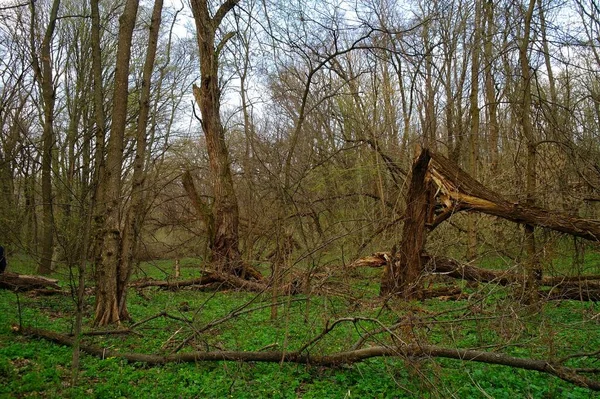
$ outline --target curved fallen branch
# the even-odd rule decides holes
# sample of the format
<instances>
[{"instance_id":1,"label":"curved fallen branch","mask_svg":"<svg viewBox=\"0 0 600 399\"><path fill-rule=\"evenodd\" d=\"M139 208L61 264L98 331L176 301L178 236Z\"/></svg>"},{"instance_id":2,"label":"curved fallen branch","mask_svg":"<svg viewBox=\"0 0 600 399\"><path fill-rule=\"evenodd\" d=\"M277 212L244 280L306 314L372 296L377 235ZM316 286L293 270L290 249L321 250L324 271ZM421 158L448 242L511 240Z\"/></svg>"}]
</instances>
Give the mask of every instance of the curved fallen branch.
<instances>
[{"instance_id":1,"label":"curved fallen branch","mask_svg":"<svg viewBox=\"0 0 600 399\"><path fill-rule=\"evenodd\" d=\"M161 365L174 362L221 361L263 362L287 362L329 367L348 365L372 358L379 357L398 357L402 358L411 357L444 358L501 365L546 373L578 386L600 392L600 382L579 374L574 369L544 360L519 358L500 353L488 352L476 350L447 348L431 345L424 345L408 344L395 347L377 346L324 355L312 355L308 352L294 352L272 351L257 352L235 351L192 352L164 355L156 355L137 353L122 353L109 349L91 345L81 345L81 350L89 354L103 359L110 357L123 359L132 362L139 362L151 365ZM46 339L62 345L72 346L75 338L51 331L33 328L23 328L20 332L27 335Z\"/></svg>"}]
</instances>

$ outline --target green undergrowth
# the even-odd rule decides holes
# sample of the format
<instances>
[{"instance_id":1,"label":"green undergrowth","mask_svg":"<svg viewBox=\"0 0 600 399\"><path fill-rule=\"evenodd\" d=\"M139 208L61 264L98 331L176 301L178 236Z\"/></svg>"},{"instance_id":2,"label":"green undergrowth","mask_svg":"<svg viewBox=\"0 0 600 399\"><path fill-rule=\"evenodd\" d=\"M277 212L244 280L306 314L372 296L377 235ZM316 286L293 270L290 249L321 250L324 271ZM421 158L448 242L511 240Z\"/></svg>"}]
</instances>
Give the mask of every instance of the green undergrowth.
<instances>
[{"instance_id":1,"label":"green undergrowth","mask_svg":"<svg viewBox=\"0 0 600 399\"><path fill-rule=\"evenodd\" d=\"M396 324L393 337L386 333L371 335L364 346L396 344L402 342L496 351L519 357L542 359L558 359L573 353L594 352L600 347L600 312L594 304L570 301L550 302L528 307L518 304L508 288L490 285L464 288L469 296L459 300L433 299L420 302L383 301L376 297L379 271L364 269L332 276L329 296L298 296L278 298L277 318L271 319L271 296L232 291L164 290L149 288L129 291L128 308L135 321L124 323L125 327L163 312L175 317L188 319L189 323L160 316L135 328L136 334L85 337L83 342L123 352L170 354L185 340L190 340L180 351L232 350L245 351L296 350L321 333L326 326L341 318L355 319L342 322L307 350L312 354L319 355L346 350L369 331ZM546 374L501 366L447 359L401 358L375 358L349 366L330 368L292 364L224 362L175 363L159 366L132 363L116 358L98 358L82 354L80 373L75 385L71 384L71 348L14 333L13 326L24 325L70 334L74 320L74 302L70 296L34 296L0 289L0 398L42 397L103 398L475 398L597 398L594 393ZM171 278L173 264L172 260L145 263L133 278ZM181 259L181 278L198 277L201 268L199 260ZM570 367L598 367L591 356L568 360ZM11 261L11 269L24 273L32 273L32 265L22 258ZM86 296L84 330L90 330L94 297ZM67 289L69 272L60 270L55 275ZM236 310L246 312L224 322L213 324Z\"/></svg>"}]
</instances>

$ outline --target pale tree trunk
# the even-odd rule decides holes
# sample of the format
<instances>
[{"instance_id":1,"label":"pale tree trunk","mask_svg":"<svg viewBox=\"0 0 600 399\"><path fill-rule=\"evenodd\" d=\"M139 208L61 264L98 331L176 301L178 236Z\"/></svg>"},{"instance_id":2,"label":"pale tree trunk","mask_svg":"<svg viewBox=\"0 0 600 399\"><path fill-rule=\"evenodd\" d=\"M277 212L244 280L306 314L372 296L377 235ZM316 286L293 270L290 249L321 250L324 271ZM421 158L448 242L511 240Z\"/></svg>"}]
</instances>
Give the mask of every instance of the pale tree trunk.
<instances>
[{"instance_id":1,"label":"pale tree trunk","mask_svg":"<svg viewBox=\"0 0 600 399\"><path fill-rule=\"evenodd\" d=\"M136 150L133 175L133 184L129 208L126 219L122 236L121 258L118 267L117 295L119 302L119 316L121 320L130 319L126 304L127 285L132 271L135 252L139 239L144 213L144 194L146 174L145 164L147 141L147 130L150 108L150 99L151 77L154 66L163 5L163 0L155 0L149 31L149 41L143 69L142 86L140 97L140 105L136 135Z\"/></svg>"},{"instance_id":2,"label":"pale tree trunk","mask_svg":"<svg viewBox=\"0 0 600 399\"><path fill-rule=\"evenodd\" d=\"M42 145L42 177L41 181L42 189L42 224L41 259L38 268L38 274L49 274L51 270L54 242L54 235L52 179L52 161L55 137L54 130L54 116L55 94L51 58L51 44L56 25L60 0L53 0L48 24L46 28L38 57L35 41L36 11L35 1L30 3L31 19L31 44L32 64L36 81L40 88L42 96L42 106L44 115L43 122Z\"/></svg>"},{"instance_id":3,"label":"pale tree trunk","mask_svg":"<svg viewBox=\"0 0 600 399\"><path fill-rule=\"evenodd\" d=\"M113 105L111 129L111 134L109 140L104 178L102 182L105 202L105 216L102 243L99 262L96 266L96 299L94 324L101 326L121 321L119 307L119 267L121 248L121 231L119 209L121 202L121 179L123 151L123 143L126 124L127 112L128 83L132 36L135 25L139 0L128 0L120 18L114 88L112 105Z\"/></svg>"},{"instance_id":4,"label":"pale tree trunk","mask_svg":"<svg viewBox=\"0 0 600 399\"><path fill-rule=\"evenodd\" d=\"M192 0L191 5L196 27L198 48L200 57L201 82L199 86L194 86L194 96L199 106L202 119L202 127L206 141L213 189L214 201L212 207L212 212L214 216L214 240L212 244L212 260L217 271L243 275L243 269L239 248L239 209L233 183L224 131L220 116L220 97L218 60L219 54L225 43L232 35L228 34L216 46L215 41L216 32L226 14L237 4L240 0L228 0L221 4L215 14L211 17L207 0Z\"/></svg>"},{"instance_id":5,"label":"pale tree trunk","mask_svg":"<svg viewBox=\"0 0 600 399\"><path fill-rule=\"evenodd\" d=\"M521 125L523 134L526 140L527 156L526 185L526 205L532 207L535 203L536 181L537 177L536 170L536 145L531 118L531 108L532 104L531 89L531 75L529 63L528 51L530 38L531 26L536 0L530 0L529 4L524 17L524 27L523 36L519 44L519 60L521 68L522 95L521 114ZM526 246L528 258L526 262L524 273L525 273L524 300L529 301L536 301L538 294L537 287L542 274L537 257L534 230L534 226L529 224L524 225Z\"/></svg>"}]
</instances>

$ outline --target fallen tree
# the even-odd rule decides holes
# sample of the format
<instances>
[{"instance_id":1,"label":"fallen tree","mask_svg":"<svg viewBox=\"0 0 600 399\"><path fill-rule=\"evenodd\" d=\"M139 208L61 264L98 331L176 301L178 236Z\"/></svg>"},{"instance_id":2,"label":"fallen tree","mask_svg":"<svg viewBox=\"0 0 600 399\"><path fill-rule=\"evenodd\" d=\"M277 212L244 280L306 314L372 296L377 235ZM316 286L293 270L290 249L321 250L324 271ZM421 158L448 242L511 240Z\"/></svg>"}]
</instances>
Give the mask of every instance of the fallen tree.
<instances>
[{"instance_id":1,"label":"fallen tree","mask_svg":"<svg viewBox=\"0 0 600 399\"><path fill-rule=\"evenodd\" d=\"M124 359L130 362L143 363L150 365L160 365L171 363L211 361L266 362L279 363L284 362L326 367L335 367L343 365L350 365L368 359L379 357L418 358L444 358L500 365L550 374L575 385L596 391L600 391L600 382L578 373L576 369L566 367L559 363L541 359L519 358L500 353L458 348L448 348L432 345L405 344L392 347L384 346L375 346L322 355L315 355L306 350L308 344L298 351L258 351L254 352L244 351L198 351L165 355L160 355L137 353L123 353L107 348L91 345L80 344L80 349L84 352L102 359L112 358ZM45 339L62 345L73 346L75 338L47 330L32 328L24 328L16 331L33 337Z\"/></svg>"},{"instance_id":2,"label":"fallen tree","mask_svg":"<svg viewBox=\"0 0 600 399\"><path fill-rule=\"evenodd\" d=\"M424 272L431 274L443 274L452 278L481 283L492 283L504 286L521 283L524 279L519 275L510 271L484 269L473 265L464 264L450 258L421 254L421 262ZM586 301L600 301L600 275L583 276L547 276L540 280L539 286L546 289L540 290L540 295L550 300L568 299ZM359 267L384 268L388 267L392 257L391 253L385 252L378 252L371 255L358 259L352 263L349 267ZM428 298L433 296L428 290L423 290L419 298Z\"/></svg>"},{"instance_id":3,"label":"fallen tree","mask_svg":"<svg viewBox=\"0 0 600 399\"><path fill-rule=\"evenodd\" d=\"M391 260L385 263L381 286L380 295L396 294L407 298L420 298L422 289L420 278L425 271L426 264L431 263L431 259L423 254L427 233L455 214L462 211L479 212L503 218L513 222L550 229L563 233L595 241L600 240L600 221L584 219L564 213L508 201L500 194L486 187L444 156L424 149L413 164L407 196L407 208L405 213L402 237L398 250L390 254ZM455 276L470 277L479 281L498 281L506 285L518 277L522 281L532 281L531 276L498 276L491 272L455 265L447 261L436 261L434 267L446 268L448 273ZM566 296L569 291L563 291Z\"/></svg>"},{"instance_id":4,"label":"fallen tree","mask_svg":"<svg viewBox=\"0 0 600 399\"><path fill-rule=\"evenodd\" d=\"M50 289L59 290L58 280L42 276L32 275L26 275L10 272L0 273L0 288L18 291L27 291L50 288Z\"/></svg>"},{"instance_id":5,"label":"fallen tree","mask_svg":"<svg viewBox=\"0 0 600 399\"><path fill-rule=\"evenodd\" d=\"M145 279L132 282L128 285L132 288L137 288L156 287L166 289L178 289L186 287L202 286L202 287L215 284L220 285L224 288L237 289L254 292L264 292L271 286L264 279L260 281L249 280L230 274L211 271L204 271L201 277L185 280L161 280ZM298 278L290 283L286 284L282 287L280 287L280 291L292 294L297 294L302 290L302 285Z\"/></svg>"},{"instance_id":6,"label":"fallen tree","mask_svg":"<svg viewBox=\"0 0 600 399\"><path fill-rule=\"evenodd\" d=\"M133 288L157 287L167 289L176 289L193 286L199 286L217 283L220 283L224 285L228 288L236 288L258 292L262 292L267 288L266 284L254 281L248 280L229 274L214 272L204 272L202 276L196 278L185 280L160 280L146 279L132 282L128 285Z\"/></svg>"}]
</instances>

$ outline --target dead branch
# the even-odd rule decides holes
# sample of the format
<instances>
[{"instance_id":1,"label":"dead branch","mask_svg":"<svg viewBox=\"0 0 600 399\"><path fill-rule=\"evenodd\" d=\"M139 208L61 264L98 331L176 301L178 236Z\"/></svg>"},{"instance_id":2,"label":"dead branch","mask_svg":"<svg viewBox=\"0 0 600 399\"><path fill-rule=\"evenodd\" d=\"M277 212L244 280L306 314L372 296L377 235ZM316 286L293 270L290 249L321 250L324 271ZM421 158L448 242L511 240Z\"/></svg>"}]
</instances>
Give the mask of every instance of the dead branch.
<instances>
[{"instance_id":1,"label":"dead branch","mask_svg":"<svg viewBox=\"0 0 600 399\"><path fill-rule=\"evenodd\" d=\"M17 274L12 272L0 273L0 288L19 291L28 291L47 288L52 288L60 291L60 288L58 284L58 280L42 276Z\"/></svg>"},{"instance_id":2,"label":"dead branch","mask_svg":"<svg viewBox=\"0 0 600 399\"><path fill-rule=\"evenodd\" d=\"M427 273L438 273L454 278L483 283L493 283L505 286L510 284L521 283L524 279L519 275L509 271L484 269L473 265L464 264L454 259L438 256L433 256L426 254L421 254L421 261ZM540 282L540 287L547 287L551 289L542 290L540 294L549 300L557 300L566 299L584 301L600 301L600 276L596 275L583 276L546 276ZM385 267L390 260L391 254L387 252L378 252L369 256L361 258L353 262L349 267ZM442 288L437 291L425 290L420 294L419 298L427 298L443 296L450 297L461 294L457 288Z\"/></svg>"},{"instance_id":3,"label":"dead branch","mask_svg":"<svg viewBox=\"0 0 600 399\"><path fill-rule=\"evenodd\" d=\"M397 357L446 358L500 365L550 374L575 385L596 391L600 391L600 382L579 374L573 369L545 360L513 357L506 354L476 350L448 348L431 345L406 344L394 347L378 346L323 355L312 355L307 352L264 351L260 352L233 351L191 352L166 355L157 355L137 353L121 353L117 351L92 345L81 345L81 350L91 355L104 359L110 357L123 359L132 362L146 363L148 365L160 365L171 363L209 361L273 362L286 362L328 367L334 367L344 365L350 365L367 359L379 357ZM74 338L51 331L33 328L25 328L19 331L26 335L45 339L63 345L73 346Z\"/></svg>"},{"instance_id":4,"label":"dead branch","mask_svg":"<svg viewBox=\"0 0 600 399\"><path fill-rule=\"evenodd\" d=\"M234 275L214 272L205 272L202 276L197 278L186 280L145 280L133 282L130 283L130 287L138 288L153 287L158 287L166 289L176 289L193 286L204 285L215 283L220 283L227 288L236 288L256 292L262 292L267 289L267 285L263 283L249 280L243 279Z\"/></svg>"}]
</instances>

